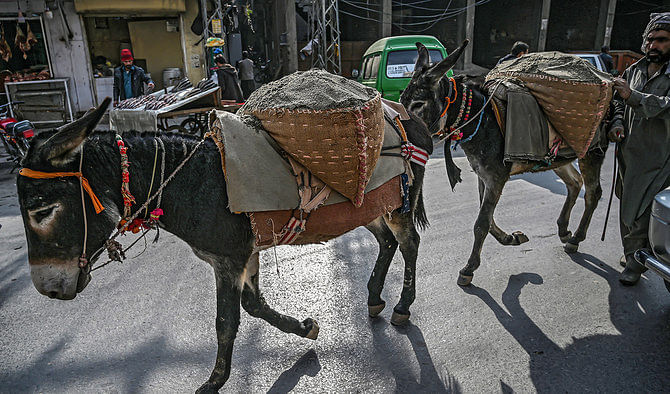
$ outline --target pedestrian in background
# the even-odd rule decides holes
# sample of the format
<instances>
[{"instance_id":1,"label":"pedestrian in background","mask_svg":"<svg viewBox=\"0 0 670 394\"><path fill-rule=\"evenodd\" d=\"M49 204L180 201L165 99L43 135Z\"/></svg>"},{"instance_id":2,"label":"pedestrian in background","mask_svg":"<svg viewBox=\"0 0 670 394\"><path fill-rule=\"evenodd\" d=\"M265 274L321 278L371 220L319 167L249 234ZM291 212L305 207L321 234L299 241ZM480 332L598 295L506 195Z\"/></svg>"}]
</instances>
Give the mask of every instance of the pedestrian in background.
<instances>
[{"instance_id":1,"label":"pedestrian in background","mask_svg":"<svg viewBox=\"0 0 670 394\"><path fill-rule=\"evenodd\" d=\"M249 53L246 51L242 51L242 59L237 62L236 65L239 75L241 82L241 86L243 94L245 101L256 88L254 78L254 65L253 61L249 57Z\"/></svg>"},{"instance_id":2,"label":"pedestrian in background","mask_svg":"<svg viewBox=\"0 0 670 394\"><path fill-rule=\"evenodd\" d=\"M217 78L221 91L221 100L232 100L236 102L242 102L243 98L242 91L239 84L237 71L233 66L229 64L223 55L219 55L215 57L216 68L215 70Z\"/></svg>"},{"instance_id":3,"label":"pedestrian in background","mask_svg":"<svg viewBox=\"0 0 670 394\"><path fill-rule=\"evenodd\" d=\"M515 42L510 51L510 53L498 60L497 65L505 61L514 59L522 56L529 53L529 46L527 43L520 41Z\"/></svg>"},{"instance_id":4,"label":"pedestrian in background","mask_svg":"<svg viewBox=\"0 0 670 394\"><path fill-rule=\"evenodd\" d=\"M146 74L142 68L133 64L134 60L132 53L129 49L123 49L120 54L122 66L115 68L114 73L113 95L115 104L119 101L144 95L143 83L146 83L149 88L153 89L155 83Z\"/></svg>"},{"instance_id":5,"label":"pedestrian in background","mask_svg":"<svg viewBox=\"0 0 670 394\"><path fill-rule=\"evenodd\" d=\"M614 68L614 62L612 57L609 53L609 47L605 45L601 47L601 52L599 56L601 60L602 61L606 71L613 74Z\"/></svg>"},{"instance_id":6,"label":"pedestrian in background","mask_svg":"<svg viewBox=\"0 0 670 394\"><path fill-rule=\"evenodd\" d=\"M617 181L617 195L620 200L620 229L626 264L626 269L620 274L619 281L625 285L635 285L646 268L635 260L634 255L635 250L650 248L648 233L652 202L656 194L670 185L670 95L670 71L669 67L670 55L670 12L651 14L651 19L643 34L642 51L646 55L626 70L621 78L614 78L615 97L614 102L616 107L613 126L624 130L617 154L620 169Z\"/></svg>"}]
</instances>

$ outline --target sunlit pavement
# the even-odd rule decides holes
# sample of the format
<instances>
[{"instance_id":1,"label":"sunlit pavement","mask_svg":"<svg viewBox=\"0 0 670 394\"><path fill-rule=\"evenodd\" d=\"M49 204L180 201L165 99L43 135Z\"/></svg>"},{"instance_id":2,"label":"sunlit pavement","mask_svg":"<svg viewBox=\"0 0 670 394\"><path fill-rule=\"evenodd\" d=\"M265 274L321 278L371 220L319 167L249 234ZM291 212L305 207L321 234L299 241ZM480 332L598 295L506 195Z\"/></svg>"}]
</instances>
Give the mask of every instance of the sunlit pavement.
<instances>
[{"instance_id":1,"label":"sunlit pavement","mask_svg":"<svg viewBox=\"0 0 670 394\"><path fill-rule=\"evenodd\" d=\"M243 312L233 357L232 373L223 391L230 392L543 392L639 392L666 391L670 383L670 296L659 277L645 274L638 286L629 289L618 284L620 247L617 220L617 200L613 205L606 241L600 242L612 174L611 148L602 175L604 195L594 216L587 240L580 245L580 254L566 255L557 236L556 220L566 194L563 184L552 172L514 177L507 185L495 216L498 225L507 231L524 230L531 242L515 247L502 247L490 236L484 244L481 267L476 271L472 287L462 288L456 285L457 273L469 257L478 205L476 179L461 153L455 160L463 171L464 182L451 192L439 151L428 163L424 196L431 227L422 233L417 272L417 294L409 326L395 329L389 322L392 306L397 302L402 285L402 259L398 252L389 273L383 295L388 305L378 319L367 318L366 283L376 257L377 243L363 227L324 245L278 248L261 254L261 285L268 303L279 311L301 319L312 316L322 327L317 342L283 333ZM129 252L130 259L97 271L90 285L74 301L54 301L37 293L29 278L25 239L17 205L14 174L2 166L0 180L0 391L79 392L191 392L208 378L216 356L214 278L209 266L195 257L185 243L162 231L158 244L139 244ZM584 206L581 198L573 211L571 229L575 228ZM132 241L131 236L120 239L126 245Z\"/></svg>"}]
</instances>

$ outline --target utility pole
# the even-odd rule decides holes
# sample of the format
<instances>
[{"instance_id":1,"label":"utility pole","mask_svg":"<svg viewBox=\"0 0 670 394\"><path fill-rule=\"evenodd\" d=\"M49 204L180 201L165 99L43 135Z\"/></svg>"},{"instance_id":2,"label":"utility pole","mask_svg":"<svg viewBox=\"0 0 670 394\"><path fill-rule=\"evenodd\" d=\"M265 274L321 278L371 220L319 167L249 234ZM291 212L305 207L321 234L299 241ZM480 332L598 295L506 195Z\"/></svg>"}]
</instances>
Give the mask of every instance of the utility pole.
<instances>
[{"instance_id":1,"label":"utility pole","mask_svg":"<svg viewBox=\"0 0 670 394\"><path fill-rule=\"evenodd\" d=\"M317 68L324 69L332 73L341 75L341 57L338 0L312 0L309 15L309 42L312 43L312 68Z\"/></svg>"},{"instance_id":2,"label":"utility pole","mask_svg":"<svg viewBox=\"0 0 670 394\"><path fill-rule=\"evenodd\" d=\"M473 54L474 38L475 11L475 0L467 0L466 19L466 38L470 40L469 45L465 48L463 56L464 68L466 69L472 65Z\"/></svg>"},{"instance_id":3,"label":"utility pole","mask_svg":"<svg viewBox=\"0 0 670 394\"><path fill-rule=\"evenodd\" d=\"M282 68L281 70L282 74L287 75L296 71L298 67L297 50L296 16L295 11L295 0L277 0L275 3L275 29L276 39L279 45L279 60Z\"/></svg>"},{"instance_id":4,"label":"utility pole","mask_svg":"<svg viewBox=\"0 0 670 394\"><path fill-rule=\"evenodd\" d=\"M387 37L391 36L392 32L392 0L382 0L382 11L381 15L382 29L382 37Z\"/></svg>"},{"instance_id":5,"label":"utility pole","mask_svg":"<svg viewBox=\"0 0 670 394\"><path fill-rule=\"evenodd\" d=\"M285 33L286 31L285 56L286 61L285 63L286 67L285 74L289 74L298 70L298 59L297 40L296 23L295 0L283 0L285 3Z\"/></svg>"},{"instance_id":6,"label":"utility pole","mask_svg":"<svg viewBox=\"0 0 670 394\"><path fill-rule=\"evenodd\" d=\"M551 0L542 0L542 7L540 24L540 28L538 42L538 47L537 51L540 52L545 51L546 45L548 25L550 11L551 5Z\"/></svg>"}]
</instances>

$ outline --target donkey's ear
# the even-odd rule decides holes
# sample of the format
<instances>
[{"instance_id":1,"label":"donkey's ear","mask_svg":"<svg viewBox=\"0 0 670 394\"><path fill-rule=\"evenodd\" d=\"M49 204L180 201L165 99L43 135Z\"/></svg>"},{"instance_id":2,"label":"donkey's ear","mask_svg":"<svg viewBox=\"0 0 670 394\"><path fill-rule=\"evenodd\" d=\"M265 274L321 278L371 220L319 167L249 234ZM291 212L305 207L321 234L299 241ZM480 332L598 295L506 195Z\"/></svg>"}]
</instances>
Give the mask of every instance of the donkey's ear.
<instances>
[{"instance_id":1,"label":"donkey's ear","mask_svg":"<svg viewBox=\"0 0 670 394\"><path fill-rule=\"evenodd\" d=\"M69 161L86 138L94 129L104 114L110 103L111 99L107 96L98 108L89 110L85 115L73 122L62 126L57 129L55 134L42 144L39 148L39 154L41 158L50 162L65 162Z\"/></svg>"},{"instance_id":2,"label":"donkey's ear","mask_svg":"<svg viewBox=\"0 0 670 394\"><path fill-rule=\"evenodd\" d=\"M427 74L428 78L435 82L436 82L454 66L468 44L470 40L466 39L459 47L448 56L437 64L428 70Z\"/></svg>"},{"instance_id":3,"label":"donkey's ear","mask_svg":"<svg viewBox=\"0 0 670 394\"><path fill-rule=\"evenodd\" d=\"M418 56L414 68L415 72L422 73L424 69L428 69L430 65L430 59L428 51L424 45L420 42L416 42L415 44L417 48L418 52Z\"/></svg>"}]
</instances>

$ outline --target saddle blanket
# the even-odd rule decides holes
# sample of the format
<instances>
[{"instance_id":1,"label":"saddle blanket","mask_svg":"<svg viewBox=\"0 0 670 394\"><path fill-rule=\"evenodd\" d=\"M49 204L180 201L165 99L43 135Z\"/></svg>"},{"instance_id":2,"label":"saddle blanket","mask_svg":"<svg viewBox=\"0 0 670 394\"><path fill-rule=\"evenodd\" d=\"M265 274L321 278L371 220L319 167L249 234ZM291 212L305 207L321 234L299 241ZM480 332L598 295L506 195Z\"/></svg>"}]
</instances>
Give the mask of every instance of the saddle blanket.
<instances>
[{"instance_id":1,"label":"saddle blanket","mask_svg":"<svg viewBox=\"0 0 670 394\"><path fill-rule=\"evenodd\" d=\"M360 207L356 207L348 200L335 204L323 206L311 212L308 217L304 217L303 230L296 232L292 230L295 225L300 225L299 213L291 210L271 211L248 213L255 238L256 246L264 246L284 244L303 245L324 242L339 236L360 226L366 225L378 217L393 211L403 204L401 176L396 176L379 187L367 193Z\"/></svg>"}]
</instances>

